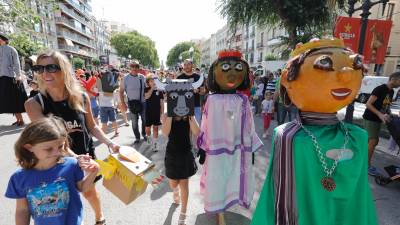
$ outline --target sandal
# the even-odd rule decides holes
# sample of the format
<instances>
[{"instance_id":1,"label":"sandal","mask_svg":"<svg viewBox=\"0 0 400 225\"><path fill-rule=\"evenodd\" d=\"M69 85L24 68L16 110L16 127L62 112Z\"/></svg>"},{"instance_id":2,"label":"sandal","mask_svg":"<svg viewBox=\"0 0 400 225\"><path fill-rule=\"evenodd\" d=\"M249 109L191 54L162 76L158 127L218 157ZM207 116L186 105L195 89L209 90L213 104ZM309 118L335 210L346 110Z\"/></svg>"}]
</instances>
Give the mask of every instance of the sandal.
<instances>
[{"instance_id":1,"label":"sandal","mask_svg":"<svg viewBox=\"0 0 400 225\"><path fill-rule=\"evenodd\" d=\"M180 198L179 189L177 186L173 191L173 200L175 204L179 205L180 203Z\"/></svg>"},{"instance_id":2,"label":"sandal","mask_svg":"<svg viewBox=\"0 0 400 225\"><path fill-rule=\"evenodd\" d=\"M186 217L187 217L186 213L181 212L179 216L178 223L178 225L186 225Z\"/></svg>"},{"instance_id":3,"label":"sandal","mask_svg":"<svg viewBox=\"0 0 400 225\"><path fill-rule=\"evenodd\" d=\"M99 221L96 221L95 225L106 225L106 221L107 220L103 219Z\"/></svg>"}]
</instances>

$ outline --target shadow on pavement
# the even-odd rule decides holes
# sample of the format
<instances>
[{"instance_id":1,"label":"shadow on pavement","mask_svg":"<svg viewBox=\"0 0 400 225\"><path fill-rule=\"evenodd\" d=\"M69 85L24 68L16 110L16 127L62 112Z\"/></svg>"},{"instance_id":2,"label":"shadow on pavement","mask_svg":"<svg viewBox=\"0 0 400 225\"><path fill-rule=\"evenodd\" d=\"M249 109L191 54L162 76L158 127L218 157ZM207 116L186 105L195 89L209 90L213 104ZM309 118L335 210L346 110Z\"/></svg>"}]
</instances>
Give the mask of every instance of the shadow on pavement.
<instances>
[{"instance_id":1,"label":"shadow on pavement","mask_svg":"<svg viewBox=\"0 0 400 225\"><path fill-rule=\"evenodd\" d=\"M173 205L172 203L169 209L167 217L164 222L163 225L171 225L172 223L172 218L173 214L177 208L178 206L178 205L173 203Z\"/></svg>"},{"instance_id":2,"label":"shadow on pavement","mask_svg":"<svg viewBox=\"0 0 400 225\"><path fill-rule=\"evenodd\" d=\"M4 125L0 126L0 136L12 135L13 134L19 133L26 127L24 126L20 127L12 126L2 126Z\"/></svg>"},{"instance_id":3,"label":"shadow on pavement","mask_svg":"<svg viewBox=\"0 0 400 225\"><path fill-rule=\"evenodd\" d=\"M233 225L249 225L251 221L250 219L242 215L236 213L230 212L224 212L225 216L226 224ZM212 214L207 214L203 213L198 215L195 222L195 225L216 225L217 223L216 216Z\"/></svg>"},{"instance_id":4,"label":"shadow on pavement","mask_svg":"<svg viewBox=\"0 0 400 225\"><path fill-rule=\"evenodd\" d=\"M167 192L171 192L172 191L169 186L168 183L168 179L165 177L164 181L161 183L157 189L154 189L150 196L150 198L152 201L157 200L164 196Z\"/></svg>"}]
</instances>

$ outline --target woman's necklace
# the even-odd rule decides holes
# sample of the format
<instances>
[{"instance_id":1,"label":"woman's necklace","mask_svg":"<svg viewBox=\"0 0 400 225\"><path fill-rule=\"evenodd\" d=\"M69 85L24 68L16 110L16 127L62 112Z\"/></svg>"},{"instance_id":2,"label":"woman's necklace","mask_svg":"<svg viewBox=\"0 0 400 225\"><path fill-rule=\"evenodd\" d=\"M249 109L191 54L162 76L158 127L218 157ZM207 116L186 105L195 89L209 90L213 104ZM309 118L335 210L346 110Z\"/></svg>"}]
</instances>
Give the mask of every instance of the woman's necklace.
<instances>
[{"instance_id":1,"label":"woman's necklace","mask_svg":"<svg viewBox=\"0 0 400 225\"><path fill-rule=\"evenodd\" d=\"M343 147L339 152L339 154L334 160L334 162L331 168L328 168L324 154L323 154L315 136L308 129L304 127L302 123L299 121L298 123L301 127L307 134L307 135L311 137L314 147L322 167L326 176L325 177L321 179L321 184L325 190L329 191L329 192L333 191L336 187L336 184L333 178L333 175L337 166L339 160L342 158L343 154L346 150L346 146L348 142L349 138L349 134L347 129L341 120L340 123L344 130L345 136Z\"/></svg>"}]
</instances>

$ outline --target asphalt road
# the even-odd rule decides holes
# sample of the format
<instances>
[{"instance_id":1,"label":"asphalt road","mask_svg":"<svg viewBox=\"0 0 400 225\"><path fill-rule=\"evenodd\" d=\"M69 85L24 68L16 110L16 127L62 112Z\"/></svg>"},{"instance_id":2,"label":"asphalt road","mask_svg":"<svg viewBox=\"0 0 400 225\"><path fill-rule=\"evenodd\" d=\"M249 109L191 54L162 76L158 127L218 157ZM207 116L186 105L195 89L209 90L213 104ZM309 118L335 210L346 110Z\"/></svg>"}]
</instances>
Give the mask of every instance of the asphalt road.
<instances>
[{"instance_id":1,"label":"asphalt road","mask_svg":"<svg viewBox=\"0 0 400 225\"><path fill-rule=\"evenodd\" d=\"M101 194L101 199L104 212L108 225L168 225L177 223L180 208L172 203L172 192L168 187L167 183L163 183L159 189L155 190L150 186L147 188L146 192L131 204L127 205L121 202L104 188L100 182L96 186ZM9 126L14 120L11 115L0 114L0 149L2 156L0 159L0 216L0 224L5 225L14 224L15 201L4 197L5 190L10 176L17 167L14 157L13 150L13 146L22 128L18 128ZM400 217L400 184L395 182L384 187L377 185L370 177L370 182L378 212L380 225L397 225ZM270 136L266 139L263 138L264 146L260 152L256 153L255 169L256 181L256 192L254 196L253 202L249 210L243 209L239 207L232 207L227 214L227 224L232 225L246 225L250 223L251 216L259 197L259 193L263 184L269 159ZM199 186L201 166L198 173L190 179L190 190L187 225L211 225L215 224L215 217L204 214L202 199ZM387 142L386 138L381 140L373 160L374 165L381 167L391 164L399 164L399 158L395 153L386 151ZM165 152L161 151L154 153L143 143L136 148L141 152L155 162L158 168L163 172L163 161ZM114 140L122 145L132 145L134 139L131 127L120 127L120 136ZM84 221L86 225L94 224L94 217L89 205L84 201ZM98 158L102 159L106 157L108 152L104 145L99 145L96 149ZM261 117L256 116L255 120L257 132L261 138L262 132L262 122ZM112 131L108 134L112 137Z\"/></svg>"}]
</instances>

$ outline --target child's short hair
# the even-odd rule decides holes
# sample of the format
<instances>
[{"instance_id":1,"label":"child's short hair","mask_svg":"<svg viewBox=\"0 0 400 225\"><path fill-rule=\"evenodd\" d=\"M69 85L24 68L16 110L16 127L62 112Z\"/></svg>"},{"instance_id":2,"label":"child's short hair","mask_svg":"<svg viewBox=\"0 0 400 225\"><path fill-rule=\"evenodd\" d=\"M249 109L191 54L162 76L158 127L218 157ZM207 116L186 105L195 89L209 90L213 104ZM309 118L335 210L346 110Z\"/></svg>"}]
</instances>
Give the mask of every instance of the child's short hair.
<instances>
[{"instance_id":1,"label":"child's short hair","mask_svg":"<svg viewBox=\"0 0 400 225\"><path fill-rule=\"evenodd\" d=\"M272 92L270 91L265 91L264 97L268 95L272 95Z\"/></svg>"},{"instance_id":2,"label":"child's short hair","mask_svg":"<svg viewBox=\"0 0 400 225\"><path fill-rule=\"evenodd\" d=\"M66 141L68 137L67 129L65 123L61 118L55 117L46 117L48 118L43 118L29 124L22 132L19 138L14 146L15 154L18 163L22 168L27 169L31 169L37 164L38 160L33 153L24 147L27 144L33 145L49 141L53 141L64 137Z\"/></svg>"}]
</instances>

